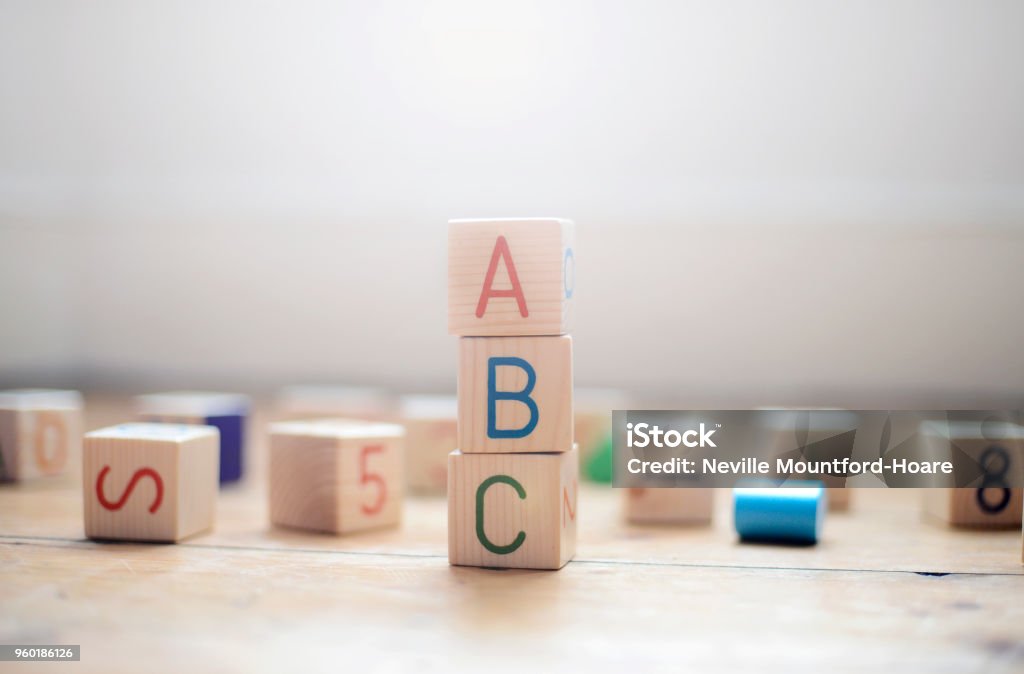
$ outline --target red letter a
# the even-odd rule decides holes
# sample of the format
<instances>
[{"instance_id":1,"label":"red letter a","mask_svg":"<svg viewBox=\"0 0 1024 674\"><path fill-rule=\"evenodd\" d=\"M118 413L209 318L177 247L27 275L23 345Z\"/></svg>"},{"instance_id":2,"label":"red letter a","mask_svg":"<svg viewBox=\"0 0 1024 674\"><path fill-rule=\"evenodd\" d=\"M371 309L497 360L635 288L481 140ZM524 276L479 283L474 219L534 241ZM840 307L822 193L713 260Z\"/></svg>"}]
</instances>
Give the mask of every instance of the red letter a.
<instances>
[{"instance_id":1,"label":"red letter a","mask_svg":"<svg viewBox=\"0 0 1024 674\"><path fill-rule=\"evenodd\" d=\"M483 287L476 310L476 316L481 319L486 311L489 298L494 297L512 297L516 298L520 315L525 318L529 315L526 303L513 260L506 240L504 236L498 236L486 274ZM512 287L508 289L498 290L492 288L499 259L503 259Z\"/></svg>"}]
</instances>

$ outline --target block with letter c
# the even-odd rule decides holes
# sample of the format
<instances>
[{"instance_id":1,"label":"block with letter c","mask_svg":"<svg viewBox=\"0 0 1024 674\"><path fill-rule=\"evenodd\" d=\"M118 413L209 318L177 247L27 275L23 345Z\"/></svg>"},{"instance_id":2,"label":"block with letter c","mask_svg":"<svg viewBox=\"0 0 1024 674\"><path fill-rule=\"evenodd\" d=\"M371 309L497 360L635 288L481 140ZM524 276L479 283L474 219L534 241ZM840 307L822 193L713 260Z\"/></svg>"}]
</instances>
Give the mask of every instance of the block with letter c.
<instances>
[{"instance_id":1,"label":"block with letter c","mask_svg":"<svg viewBox=\"0 0 1024 674\"><path fill-rule=\"evenodd\" d=\"M579 456L578 449L574 447L571 451L555 454L468 454L456 451L449 455L448 515L449 561L454 565L513 568L560 569L574 556L576 540Z\"/></svg>"}]
</instances>

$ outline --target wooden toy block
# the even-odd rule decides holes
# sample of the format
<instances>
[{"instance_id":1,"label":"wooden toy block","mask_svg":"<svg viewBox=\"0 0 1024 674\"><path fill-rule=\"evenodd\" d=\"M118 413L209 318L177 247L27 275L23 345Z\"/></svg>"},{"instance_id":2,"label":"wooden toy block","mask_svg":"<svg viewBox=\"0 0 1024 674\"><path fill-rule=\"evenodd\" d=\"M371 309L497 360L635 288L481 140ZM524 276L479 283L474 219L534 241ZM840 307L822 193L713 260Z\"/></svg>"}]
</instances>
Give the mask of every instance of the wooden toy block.
<instances>
[{"instance_id":1,"label":"wooden toy block","mask_svg":"<svg viewBox=\"0 0 1024 674\"><path fill-rule=\"evenodd\" d=\"M246 424L251 402L247 396L236 394L188 391L182 391L136 396L136 410L143 421L216 426L220 433L220 483L231 483L242 479Z\"/></svg>"},{"instance_id":2,"label":"wooden toy block","mask_svg":"<svg viewBox=\"0 0 1024 674\"><path fill-rule=\"evenodd\" d=\"M923 502L925 514L931 518L952 526L976 528L1013 528L1021 526L1024 507L1024 489L1005 486L1009 484L1019 484L1024 467L1019 460L1024 450L1024 427L1004 422L983 424L979 422L962 421L946 422L929 421L922 424L921 433L927 443L938 443L933 448L935 457L951 456L954 451L967 456L976 461L982 473L974 488L923 488Z\"/></svg>"},{"instance_id":3,"label":"wooden toy block","mask_svg":"<svg viewBox=\"0 0 1024 674\"><path fill-rule=\"evenodd\" d=\"M219 469L219 435L217 429L209 426L145 423L128 423L91 432L85 436L83 455L83 488L86 537L98 539L175 542L212 528L214 523Z\"/></svg>"},{"instance_id":4,"label":"wooden toy block","mask_svg":"<svg viewBox=\"0 0 1024 674\"><path fill-rule=\"evenodd\" d=\"M338 419L273 423L270 429L270 518L274 525L340 534L400 524L404 496L403 455L404 430L398 425Z\"/></svg>"},{"instance_id":5,"label":"wooden toy block","mask_svg":"<svg viewBox=\"0 0 1024 674\"><path fill-rule=\"evenodd\" d=\"M82 430L82 396L76 391L37 389L22 389L0 392L0 481L20 481L61 474L73 462L79 459Z\"/></svg>"},{"instance_id":6,"label":"wooden toy block","mask_svg":"<svg viewBox=\"0 0 1024 674\"><path fill-rule=\"evenodd\" d=\"M1024 507L1024 493L1021 489L1011 488L1001 489L955 488L928 488L923 490L925 511L928 516L951 526L975 528L1015 528L1021 526Z\"/></svg>"},{"instance_id":7,"label":"wooden toy block","mask_svg":"<svg viewBox=\"0 0 1024 674\"><path fill-rule=\"evenodd\" d=\"M463 336L550 335L566 334L570 329L575 281L574 226L571 221L553 218L454 220L449 222L448 257L448 333Z\"/></svg>"},{"instance_id":8,"label":"wooden toy block","mask_svg":"<svg viewBox=\"0 0 1024 674\"><path fill-rule=\"evenodd\" d=\"M458 377L459 414L459 449L464 453L528 453L569 451L573 446L573 406L572 337L556 336L461 338Z\"/></svg>"},{"instance_id":9,"label":"wooden toy block","mask_svg":"<svg viewBox=\"0 0 1024 674\"><path fill-rule=\"evenodd\" d=\"M406 483L410 490L425 494L444 494L447 486L448 454L457 447L457 398L453 396L406 396L401 399L400 408L401 421L405 428L406 474Z\"/></svg>"},{"instance_id":10,"label":"wooden toy block","mask_svg":"<svg viewBox=\"0 0 1024 674\"><path fill-rule=\"evenodd\" d=\"M841 512L848 511L850 507L852 495L852 488L842 487L831 488L826 488L827 505L830 511Z\"/></svg>"},{"instance_id":11,"label":"wooden toy block","mask_svg":"<svg viewBox=\"0 0 1024 674\"><path fill-rule=\"evenodd\" d=\"M394 400L384 389L370 387L327 385L296 385L283 388L277 395L276 405L278 417L282 419L293 420L324 418L345 418L381 421L391 421L395 414Z\"/></svg>"},{"instance_id":12,"label":"wooden toy block","mask_svg":"<svg viewBox=\"0 0 1024 674\"><path fill-rule=\"evenodd\" d=\"M712 518L714 490L710 488L680 488L632 488L625 490L625 512L627 522L635 524L659 524L696 525L709 524Z\"/></svg>"},{"instance_id":13,"label":"wooden toy block","mask_svg":"<svg viewBox=\"0 0 1024 674\"><path fill-rule=\"evenodd\" d=\"M612 471L611 443L612 433L612 412L617 409L622 410L629 408L628 399L625 393L616 389L583 388L577 387L574 391L574 438L580 449L581 474L583 479L602 483L610 483Z\"/></svg>"},{"instance_id":14,"label":"wooden toy block","mask_svg":"<svg viewBox=\"0 0 1024 674\"><path fill-rule=\"evenodd\" d=\"M511 568L560 569L574 556L576 541L578 480L578 449L559 454L466 454L456 450L449 457L448 510L449 560L452 565Z\"/></svg>"}]
</instances>

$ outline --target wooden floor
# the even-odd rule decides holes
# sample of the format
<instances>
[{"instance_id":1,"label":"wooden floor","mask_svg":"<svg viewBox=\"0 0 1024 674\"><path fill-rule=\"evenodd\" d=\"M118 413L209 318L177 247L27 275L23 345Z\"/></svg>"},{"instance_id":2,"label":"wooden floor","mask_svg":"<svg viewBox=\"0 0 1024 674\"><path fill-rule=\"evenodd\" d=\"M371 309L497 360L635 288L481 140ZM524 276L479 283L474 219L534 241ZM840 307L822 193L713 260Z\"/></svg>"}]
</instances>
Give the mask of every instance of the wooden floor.
<instances>
[{"instance_id":1,"label":"wooden floor","mask_svg":"<svg viewBox=\"0 0 1024 674\"><path fill-rule=\"evenodd\" d=\"M812 548L738 544L733 533L727 492L719 492L714 526L688 529L625 526L620 519L620 492L595 485L580 491L580 540L576 559L559 572L456 568L447 564L445 502L442 498L408 499L401 529L342 538L277 530L268 526L263 443L257 432L252 449L253 469L245 485L221 493L216 532L176 545L100 544L84 540L78 476L0 488L0 643L81 643L81 663L0 663L0 671L236 671L240 672L361 671L636 671L858 671L862 670L1024 672L1024 572L1019 531L977 533L949 530L922 522L915 491L856 491L852 512L828 516L822 543ZM127 419L123 399L90 398L88 429Z\"/></svg>"}]
</instances>

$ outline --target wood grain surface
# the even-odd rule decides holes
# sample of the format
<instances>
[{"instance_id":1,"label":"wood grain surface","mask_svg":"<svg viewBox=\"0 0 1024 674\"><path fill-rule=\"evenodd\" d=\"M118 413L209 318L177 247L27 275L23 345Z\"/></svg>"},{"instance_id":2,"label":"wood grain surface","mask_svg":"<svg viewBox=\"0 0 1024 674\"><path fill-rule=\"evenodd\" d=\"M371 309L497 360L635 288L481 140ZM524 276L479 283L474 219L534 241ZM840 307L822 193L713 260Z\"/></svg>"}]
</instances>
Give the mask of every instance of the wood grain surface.
<instances>
[{"instance_id":1,"label":"wood grain surface","mask_svg":"<svg viewBox=\"0 0 1024 674\"><path fill-rule=\"evenodd\" d=\"M813 548L738 544L724 492L718 494L714 523L708 527L639 527L624 524L621 491L581 484L578 509L579 533L576 558L560 571L490 570L448 565L445 498L407 498L401 527L341 537L272 528L268 518L264 412L255 410L250 472L243 484L221 491L215 532L174 545L90 542L84 538L79 474L0 487L0 643L81 643L81 663L0 663L2 672L277 671L593 671L860 671L884 667L908 671L1021 671L1024 667L1024 583L1020 531L960 531L923 521L918 493L908 490L859 490L849 513L828 514L821 543ZM87 429L129 419L125 398L87 397Z\"/></svg>"}]
</instances>

